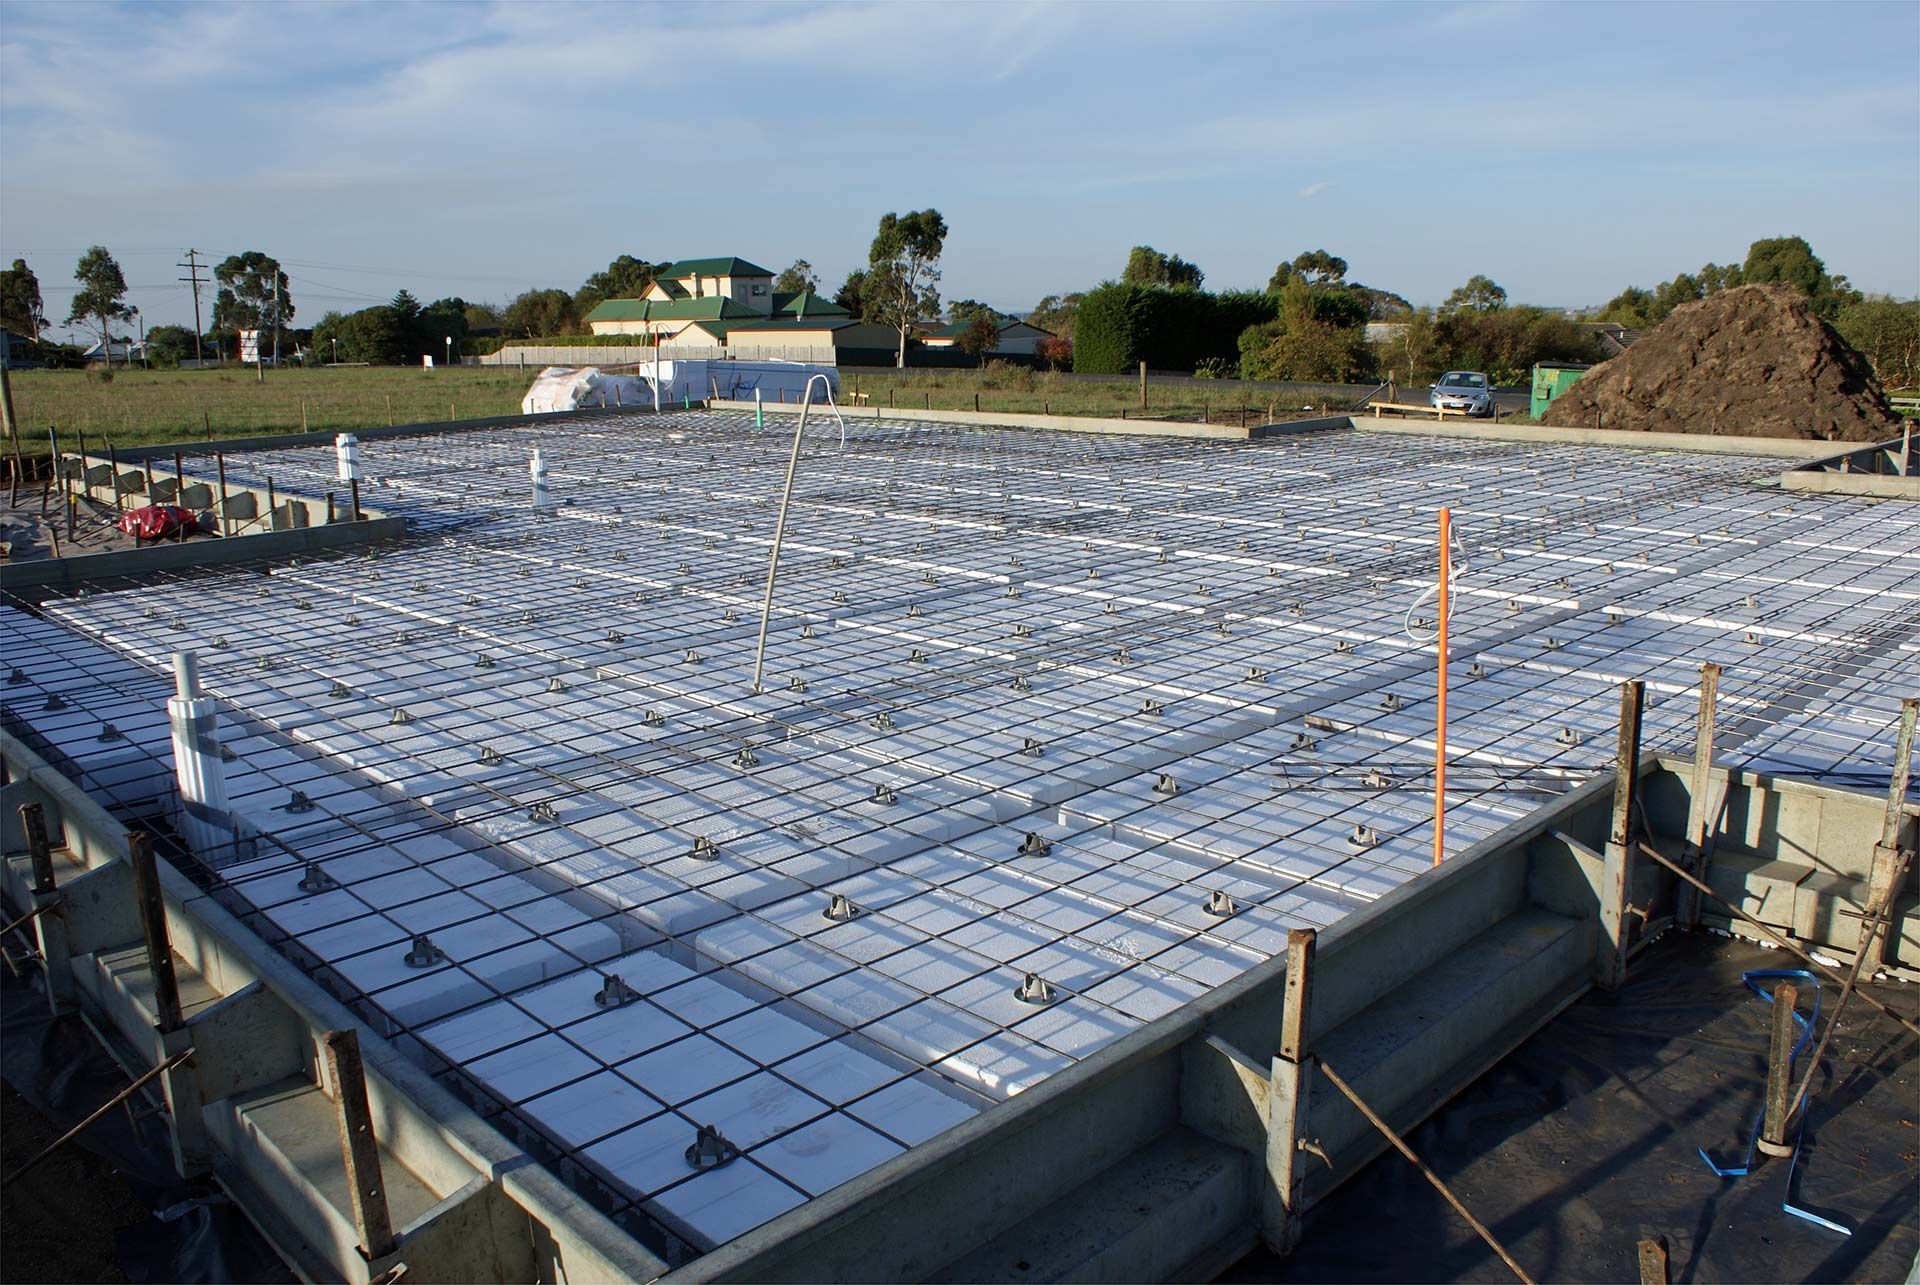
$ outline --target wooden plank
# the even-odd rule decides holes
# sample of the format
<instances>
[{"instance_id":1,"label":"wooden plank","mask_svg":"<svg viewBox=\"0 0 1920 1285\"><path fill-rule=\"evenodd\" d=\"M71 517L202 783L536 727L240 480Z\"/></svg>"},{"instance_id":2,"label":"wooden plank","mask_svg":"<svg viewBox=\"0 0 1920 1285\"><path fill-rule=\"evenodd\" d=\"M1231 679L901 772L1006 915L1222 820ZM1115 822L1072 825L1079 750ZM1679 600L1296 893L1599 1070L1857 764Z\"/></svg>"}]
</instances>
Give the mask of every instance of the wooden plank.
<instances>
[{"instance_id":1,"label":"wooden plank","mask_svg":"<svg viewBox=\"0 0 1920 1285\"><path fill-rule=\"evenodd\" d=\"M1373 402L1367 404L1366 409L1372 411L1389 410L1409 414L1424 414L1443 419L1450 415L1454 416L1465 417L1467 412L1451 409L1434 407L1429 405L1386 402Z\"/></svg>"}]
</instances>

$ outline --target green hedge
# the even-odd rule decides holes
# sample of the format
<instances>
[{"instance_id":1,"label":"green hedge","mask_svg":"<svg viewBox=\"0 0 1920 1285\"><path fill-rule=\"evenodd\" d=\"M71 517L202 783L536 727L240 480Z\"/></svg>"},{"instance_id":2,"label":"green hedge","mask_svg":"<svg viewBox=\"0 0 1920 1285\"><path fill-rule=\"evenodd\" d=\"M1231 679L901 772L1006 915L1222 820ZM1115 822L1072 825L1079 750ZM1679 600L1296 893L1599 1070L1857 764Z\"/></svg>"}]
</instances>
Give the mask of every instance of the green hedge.
<instances>
[{"instance_id":1,"label":"green hedge","mask_svg":"<svg viewBox=\"0 0 1920 1285\"><path fill-rule=\"evenodd\" d=\"M1108 282L1083 296L1075 321L1074 369L1076 373L1120 374L1132 372L1142 360L1154 370L1191 371L1210 360L1238 363L1238 336L1249 326L1277 317L1277 299L1263 292L1242 291L1214 294L1198 291L1135 286Z\"/></svg>"}]
</instances>

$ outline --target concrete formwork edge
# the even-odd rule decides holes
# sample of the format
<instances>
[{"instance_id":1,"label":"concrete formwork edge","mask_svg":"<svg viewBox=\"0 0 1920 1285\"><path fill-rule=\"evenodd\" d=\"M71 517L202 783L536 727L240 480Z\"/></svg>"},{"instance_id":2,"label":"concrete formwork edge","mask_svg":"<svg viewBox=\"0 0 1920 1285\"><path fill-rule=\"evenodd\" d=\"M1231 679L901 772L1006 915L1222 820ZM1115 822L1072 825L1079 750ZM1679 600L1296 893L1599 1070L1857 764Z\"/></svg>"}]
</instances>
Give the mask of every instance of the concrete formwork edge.
<instances>
[{"instance_id":1,"label":"concrete formwork edge","mask_svg":"<svg viewBox=\"0 0 1920 1285\"><path fill-rule=\"evenodd\" d=\"M1350 420L1344 415L1254 425L1200 424L1182 421L984 411L979 412L874 407L841 407L842 416L854 422L871 419L1031 429L1062 432L1234 441L1257 440L1273 436L1347 428ZM802 407L793 403L756 403L752 401L722 399L707 403L714 409L750 410L797 415ZM810 416L832 424L832 410L821 404L814 405Z\"/></svg>"},{"instance_id":2,"label":"concrete formwork edge","mask_svg":"<svg viewBox=\"0 0 1920 1285\"><path fill-rule=\"evenodd\" d=\"M358 1031L379 1144L444 1198L460 1193L489 1204L492 1213L475 1223L506 1239L494 1246L478 1234L413 1241L416 1255L435 1254L443 1260L408 1264L418 1279L475 1279L461 1265L517 1257L531 1244L539 1280L568 1282L651 1280L667 1266L454 1097L364 1022L162 859L157 864L173 953L228 996L257 984L304 1033L309 1056L326 1030ZM10 785L24 783L49 806L48 821L60 844L92 872L126 864L128 829L12 735L0 731L0 752ZM239 1184L256 1199L267 1198L286 1177L248 1164L245 1157L215 1157L215 1174L245 1170ZM357 1262L296 1263L308 1278L367 1279L369 1263ZM119 1048L145 1048L153 1038L152 1027L115 1030ZM8 896L19 899L13 862L7 862ZM448 1210L438 1206L420 1228L445 1220ZM503 1197L512 1204L504 1219L496 1203ZM401 1228L402 1259L408 1247L407 1228ZM270 1007L256 991L253 1003Z\"/></svg>"},{"instance_id":3,"label":"concrete formwork edge","mask_svg":"<svg viewBox=\"0 0 1920 1285\"><path fill-rule=\"evenodd\" d=\"M1476 423L1471 421L1408 421L1372 416L1353 416L1350 424L1359 431L1535 444L1595 445L1704 454L1752 455L1809 461L1834 455L1834 442L1821 441L1566 428L1529 424Z\"/></svg>"}]
</instances>

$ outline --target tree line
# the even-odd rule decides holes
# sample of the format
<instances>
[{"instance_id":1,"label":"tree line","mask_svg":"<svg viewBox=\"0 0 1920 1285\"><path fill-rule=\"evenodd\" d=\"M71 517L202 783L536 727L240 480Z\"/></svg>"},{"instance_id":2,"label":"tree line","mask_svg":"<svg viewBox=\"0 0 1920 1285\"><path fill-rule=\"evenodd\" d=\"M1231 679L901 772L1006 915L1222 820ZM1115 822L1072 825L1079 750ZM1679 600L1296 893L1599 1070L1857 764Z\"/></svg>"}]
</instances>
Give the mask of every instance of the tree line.
<instances>
[{"instance_id":1,"label":"tree line","mask_svg":"<svg viewBox=\"0 0 1920 1285\"><path fill-rule=\"evenodd\" d=\"M1866 356L1887 387L1911 387L1920 382L1920 302L1866 297L1825 266L1803 237L1756 240L1741 263L1705 266L1648 290L1630 286L1588 319L1510 302L1506 290L1484 274L1473 275L1436 308L1415 308L1399 294L1353 281L1347 261L1323 249L1308 250L1277 266L1264 291L1205 291L1203 270L1178 256L1143 246L1133 247L1121 276L1084 293L1045 297L1027 318L1032 324L1072 337L1075 371L1126 373L1144 361L1152 368L1256 379L1357 383L1391 380L1417 385L1448 369L1481 369L1501 383L1521 382L1535 363L1553 361L1598 362L1607 356L1589 320L1636 328L1657 325L1675 308L1735 285L1778 281L1798 289L1836 333ZM1387 322L1376 342L1367 341L1367 326Z\"/></svg>"},{"instance_id":2,"label":"tree line","mask_svg":"<svg viewBox=\"0 0 1920 1285\"><path fill-rule=\"evenodd\" d=\"M287 275L275 259L257 250L229 256L212 267L213 298L210 329L198 337L191 328L167 323L145 330L149 356L172 365L188 357L235 348L240 330L261 330L263 347L276 351L281 341L291 334L290 325L296 312ZM125 300L129 290L123 270L106 246L94 245L81 254L73 275L77 284L64 324L97 333L106 355L136 338L131 327L139 312ZM24 260L17 258L0 273L0 325L38 346L50 325L37 276Z\"/></svg>"},{"instance_id":3,"label":"tree line","mask_svg":"<svg viewBox=\"0 0 1920 1285\"><path fill-rule=\"evenodd\" d=\"M1537 361L1603 359L1593 330L1552 310L1510 304L1505 290L1484 274L1471 276L1436 309L1414 308L1402 295L1351 279L1347 260L1319 248L1278 263L1263 290L1207 292L1203 269L1180 256L1142 245L1132 247L1120 276L1087 291L1044 296L1023 319L1055 336L1039 345L1039 359L1058 368L1111 374L1148 366L1246 378L1350 383L1394 379L1413 384L1449 368L1483 369L1502 382L1517 381ZM483 338L532 339L582 333L586 315L605 299L641 297L670 263L621 254L574 289L533 288L500 305L449 297L422 304L403 288L390 301L350 313L330 311L308 332L294 330L293 284L279 260L250 249L213 265L212 325L201 337L185 326L160 325L146 331L149 359L171 365L207 349L232 354L240 330L258 330L270 350L289 338L306 343L316 361L389 363L476 352ZM1818 315L1865 355L1890 388L1920 385L1920 302L1867 297L1828 269L1802 237L1756 240L1740 263L1708 264L1650 288L1628 286L1590 318L1634 329L1656 325L1678 307L1739 284L1782 282L1802 291ZM940 261L950 229L939 211L932 208L880 216L865 265L850 272L832 297L854 317L893 329L901 365L918 324L943 316ZM79 258L67 324L86 326L110 345L129 339L125 275L106 247L92 246ZM48 325L38 280L23 259L0 271L0 324L36 343ZM966 327L957 339L962 350L985 360L1009 316L976 300L961 297L944 305L946 320ZM822 281L807 259L797 259L777 276L776 292L819 291ZM1368 343L1366 326L1390 322L1384 341Z\"/></svg>"},{"instance_id":4,"label":"tree line","mask_svg":"<svg viewBox=\"0 0 1920 1285\"><path fill-rule=\"evenodd\" d=\"M1920 300L1896 300L1886 296L1870 297L1853 287L1844 275L1832 274L1804 237L1766 238L1753 243L1742 263L1721 265L1710 262L1694 273L1682 272L1650 289L1631 286L1619 293L1597 314L1597 318L1632 328L1657 325L1679 307L1742 284L1784 283L1804 294L1814 312L1869 361L1887 388L1920 387Z\"/></svg>"}]
</instances>

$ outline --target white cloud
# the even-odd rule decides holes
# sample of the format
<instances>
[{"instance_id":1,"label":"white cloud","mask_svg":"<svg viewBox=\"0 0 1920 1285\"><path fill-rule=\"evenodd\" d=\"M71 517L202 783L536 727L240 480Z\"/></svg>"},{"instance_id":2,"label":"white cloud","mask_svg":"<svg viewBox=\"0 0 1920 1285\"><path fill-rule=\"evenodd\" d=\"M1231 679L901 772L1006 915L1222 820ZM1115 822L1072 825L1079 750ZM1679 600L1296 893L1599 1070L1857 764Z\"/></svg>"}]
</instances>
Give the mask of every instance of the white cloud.
<instances>
[{"instance_id":1,"label":"white cloud","mask_svg":"<svg viewBox=\"0 0 1920 1285\"><path fill-rule=\"evenodd\" d=\"M1304 198L1312 198L1327 190L1334 185L1330 182L1322 180L1311 183L1300 190L1299 195Z\"/></svg>"}]
</instances>

